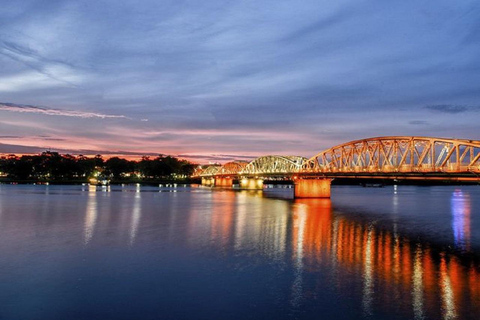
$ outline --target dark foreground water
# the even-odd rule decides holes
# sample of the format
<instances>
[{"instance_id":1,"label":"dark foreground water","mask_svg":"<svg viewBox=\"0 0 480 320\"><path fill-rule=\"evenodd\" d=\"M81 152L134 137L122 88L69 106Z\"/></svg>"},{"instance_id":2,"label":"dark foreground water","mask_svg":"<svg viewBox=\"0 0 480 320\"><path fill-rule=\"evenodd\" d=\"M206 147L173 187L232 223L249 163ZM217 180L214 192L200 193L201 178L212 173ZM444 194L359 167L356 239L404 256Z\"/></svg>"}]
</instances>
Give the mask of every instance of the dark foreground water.
<instances>
[{"instance_id":1,"label":"dark foreground water","mask_svg":"<svg viewBox=\"0 0 480 320\"><path fill-rule=\"evenodd\" d=\"M388 187L382 188L336 187L332 189L332 200L288 200L292 189L270 189L263 193L239 192L193 188L165 189L141 187L38 186L0 185L0 319L69 319L375 319L480 319L480 186L452 187Z\"/></svg>"}]
</instances>

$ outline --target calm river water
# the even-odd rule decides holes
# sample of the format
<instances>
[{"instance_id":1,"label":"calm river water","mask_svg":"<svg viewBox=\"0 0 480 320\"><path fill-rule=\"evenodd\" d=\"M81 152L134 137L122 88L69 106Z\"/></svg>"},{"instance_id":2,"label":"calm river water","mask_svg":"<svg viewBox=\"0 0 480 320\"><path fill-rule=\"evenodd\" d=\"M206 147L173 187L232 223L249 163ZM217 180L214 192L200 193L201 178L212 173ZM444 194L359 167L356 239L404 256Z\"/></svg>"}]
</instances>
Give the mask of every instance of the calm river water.
<instances>
[{"instance_id":1,"label":"calm river water","mask_svg":"<svg viewBox=\"0 0 480 320\"><path fill-rule=\"evenodd\" d=\"M480 186L431 187L393 186L382 188L332 187L332 200L291 200L292 189L268 189L263 192L215 190L204 188L165 188L126 186L121 187L0 185L0 320L50 319L300 319L480 319Z\"/></svg>"}]
</instances>

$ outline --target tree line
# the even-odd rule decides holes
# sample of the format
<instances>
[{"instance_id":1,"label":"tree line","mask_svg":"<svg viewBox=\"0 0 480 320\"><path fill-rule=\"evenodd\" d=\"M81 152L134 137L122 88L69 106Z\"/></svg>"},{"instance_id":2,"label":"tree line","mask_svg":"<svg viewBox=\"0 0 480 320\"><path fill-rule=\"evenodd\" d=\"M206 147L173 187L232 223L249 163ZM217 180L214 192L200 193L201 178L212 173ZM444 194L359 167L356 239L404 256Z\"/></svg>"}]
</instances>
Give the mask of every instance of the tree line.
<instances>
[{"instance_id":1,"label":"tree line","mask_svg":"<svg viewBox=\"0 0 480 320\"><path fill-rule=\"evenodd\" d=\"M31 180L58 182L65 181L87 181L92 178L105 179L116 181L132 181L175 180L186 179L192 174L196 165L188 161L179 159L175 157L167 155L162 155L152 158L146 156L139 160L129 160L118 157L112 157L105 160L100 154L93 157L87 157L82 155L76 156L67 154L63 155L56 152L45 151L39 155L10 155L0 157L0 175L12 180L22 181Z\"/></svg>"}]
</instances>

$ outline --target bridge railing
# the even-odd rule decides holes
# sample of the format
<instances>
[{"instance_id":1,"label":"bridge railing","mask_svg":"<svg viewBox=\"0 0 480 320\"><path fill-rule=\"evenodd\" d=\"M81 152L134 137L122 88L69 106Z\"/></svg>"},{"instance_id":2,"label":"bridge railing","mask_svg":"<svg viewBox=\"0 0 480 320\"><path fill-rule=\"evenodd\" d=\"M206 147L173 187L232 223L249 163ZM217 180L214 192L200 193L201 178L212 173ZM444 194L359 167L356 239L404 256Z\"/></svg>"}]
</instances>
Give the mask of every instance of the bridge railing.
<instances>
[{"instance_id":1,"label":"bridge railing","mask_svg":"<svg viewBox=\"0 0 480 320\"><path fill-rule=\"evenodd\" d=\"M436 166L431 164L411 165L401 165L397 166L391 165L385 165L381 167L375 166L369 166L365 167L359 166L344 166L340 167L332 166L317 166L312 168L304 167L299 173L393 173L397 172L402 173L426 173L430 172L449 173L480 173L480 166L469 166L463 163L459 165L456 163L451 163L444 166Z\"/></svg>"}]
</instances>

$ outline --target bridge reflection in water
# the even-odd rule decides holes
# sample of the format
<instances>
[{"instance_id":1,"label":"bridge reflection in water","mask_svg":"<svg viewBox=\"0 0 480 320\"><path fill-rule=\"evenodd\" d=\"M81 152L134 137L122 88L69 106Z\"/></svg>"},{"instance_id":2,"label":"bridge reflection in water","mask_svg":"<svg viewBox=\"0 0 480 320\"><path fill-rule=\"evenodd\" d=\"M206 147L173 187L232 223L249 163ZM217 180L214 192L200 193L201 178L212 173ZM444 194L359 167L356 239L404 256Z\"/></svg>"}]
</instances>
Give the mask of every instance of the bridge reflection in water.
<instances>
[{"instance_id":1,"label":"bridge reflection in water","mask_svg":"<svg viewBox=\"0 0 480 320\"><path fill-rule=\"evenodd\" d=\"M329 276L334 292L349 293L362 296L362 311L365 316L381 313L394 313L406 318L419 319L440 319L469 318L480 314L480 258L456 251L449 251L442 246L416 241L387 227L378 227L368 222L351 219L346 215L335 212L330 199L297 199L293 202L267 199L263 198L260 192L211 192L212 201L223 204L209 213L210 217L203 221L203 227L192 222L190 232L198 232L199 227L210 234L210 242L226 251L232 249L237 252L256 252L276 261L289 260L294 269L290 303L293 308L301 308L303 300L325 290L324 277ZM455 241L462 244L463 248L469 248L469 198L457 190L452 197L452 225ZM272 210L272 203L265 202L273 201L278 204L274 215L262 215L262 209ZM255 223L246 223L246 219L257 219ZM326 269L332 274L324 275Z\"/></svg>"},{"instance_id":2,"label":"bridge reflection in water","mask_svg":"<svg viewBox=\"0 0 480 320\"><path fill-rule=\"evenodd\" d=\"M349 187L335 192L333 199L309 199L283 200L266 198L263 191L214 191L204 188L109 187L51 186L0 186L0 247L2 254L0 299L2 303L0 318L11 319L59 318L58 314L96 314L111 310L104 318L156 318L164 314L173 318L277 319L324 318L359 319L363 315L371 319L477 319L480 312L480 225L478 220L480 192L479 186L430 188L409 187L381 188L371 195L372 189Z\"/></svg>"},{"instance_id":3,"label":"bridge reflection in water","mask_svg":"<svg viewBox=\"0 0 480 320\"><path fill-rule=\"evenodd\" d=\"M463 318L480 314L480 269L478 260L450 252L421 243L415 243L409 238L398 235L394 231L377 229L374 226L351 220L343 216L335 215L329 199L303 199L295 201L293 218L294 226L292 237L294 255L293 260L303 257L302 267L310 273L323 264L333 264L343 270L342 277L362 277L363 287L363 312L369 316L374 308L394 309L412 318L454 319L462 312L467 312ZM456 241L467 243L465 237L469 231L469 225L459 221L469 212L468 202L457 193L452 200ZM336 283L337 290L352 290L348 281L344 278Z\"/></svg>"},{"instance_id":4,"label":"bridge reflection in water","mask_svg":"<svg viewBox=\"0 0 480 320\"><path fill-rule=\"evenodd\" d=\"M367 316L378 314L396 314L403 318L420 319L471 319L480 314L480 257L471 250L472 200L468 192L457 189L450 194L451 231L454 246L426 242L396 231L395 223L381 226L335 209L330 199L310 199L282 200L265 198L260 191L222 191L201 193L201 197L210 197L204 206L189 206L190 211L186 216L185 226L180 229L186 233L177 236L190 242L188 246L194 248L214 247L226 255L232 252L239 257L260 255L275 264L292 267L289 302L292 308L301 309L305 301L321 295L326 289L339 297L355 296L354 301L361 297L360 312ZM88 246L96 230L106 226L95 226L98 221L97 204L103 195L90 190L85 212L84 241ZM146 219L144 227L156 221L152 216L142 214L141 192L135 191L130 224L124 227L129 234L129 247L141 231L141 219ZM172 214L164 223L182 225L183 221L176 221L178 214ZM394 188L394 211L398 206L398 199ZM176 196L171 198L172 204L178 205ZM251 259L245 259L246 263L252 263Z\"/></svg>"}]
</instances>

